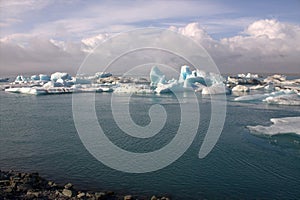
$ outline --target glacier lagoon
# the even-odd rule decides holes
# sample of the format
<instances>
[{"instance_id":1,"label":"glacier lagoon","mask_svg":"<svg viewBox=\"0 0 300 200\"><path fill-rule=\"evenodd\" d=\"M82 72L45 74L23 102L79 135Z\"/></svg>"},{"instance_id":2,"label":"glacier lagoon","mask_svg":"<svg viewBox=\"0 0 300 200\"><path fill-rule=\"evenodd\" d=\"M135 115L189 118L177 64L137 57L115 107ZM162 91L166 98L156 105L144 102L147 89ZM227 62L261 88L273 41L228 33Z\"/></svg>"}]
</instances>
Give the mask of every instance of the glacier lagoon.
<instances>
[{"instance_id":1,"label":"glacier lagoon","mask_svg":"<svg viewBox=\"0 0 300 200\"><path fill-rule=\"evenodd\" d=\"M174 199L229 198L251 199L256 198L281 199L295 199L300 196L299 186L300 154L300 137L293 133L269 136L263 134L255 135L246 126L272 126L271 118L300 117L300 111L298 106L294 106L267 104L260 101L236 101L234 94L227 97L227 113L224 128L217 144L210 154L203 159L198 159L198 153L209 124L210 114L210 98L197 94L200 110L200 117L199 128L195 139L190 147L183 156L167 167L158 171L142 174L130 174L114 170L104 165L89 154L81 142L75 128L72 112L72 95L44 95L40 96L8 93L0 91L1 102L0 151L0 159L1 169L12 169L28 171L38 171L42 175L50 179L63 183L67 180L82 188L91 189L101 189L119 191L127 191L133 194L166 194ZM149 122L148 110L151 105L158 103L165 107L168 117L165 125L159 134L147 139L134 139L123 133L113 121L110 106L112 93L95 93L95 103L98 119L109 138L117 145L125 149L140 152L153 151L167 144L177 131L180 114L178 102L174 96L170 94L153 95L153 94L135 95L131 97L130 109L133 120L138 124L145 125ZM87 94L78 92L78 97L84 99ZM118 100L121 104L124 100L122 94L119 94Z\"/></svg>"}]
</instances>

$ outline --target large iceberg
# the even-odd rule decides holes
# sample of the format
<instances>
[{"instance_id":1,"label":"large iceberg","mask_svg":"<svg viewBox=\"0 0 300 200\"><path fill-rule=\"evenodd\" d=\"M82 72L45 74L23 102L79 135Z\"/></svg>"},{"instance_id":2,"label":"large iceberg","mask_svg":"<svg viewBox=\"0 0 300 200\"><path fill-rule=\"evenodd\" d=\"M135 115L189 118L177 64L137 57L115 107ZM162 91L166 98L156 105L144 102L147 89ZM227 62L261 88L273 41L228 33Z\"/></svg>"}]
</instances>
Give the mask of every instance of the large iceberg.
<instances>
[{"instance_id":1,"label":"large iceberg","mask_svg":"<svg viewBox=\"0 0 300 200\"><path fill-rule=\"evenodd\" d=\"M178 80L173 79L168 81L165 79L165 75L156 67L153 67L150 73L151 86L154 86L155 93L168 93L173 92L192 91L190 90L198 91L202 91L202 94L225 94L230 93L230 90L226 87L224 83L224 79L221 75L213 73L207 72L202 71L197 69L198 70L191 71L190 67L186 65L181 67L180 74Z\"/></svg>"},{"instance_id":2,"label":"large iceberg","mask_svg":"<svg viewBox=\"0 0 300 200\"><path fill-rule=\"evenodd\" d=\"M300 117L287 117L283 118L273 118L269 120L273 123L271 126L260 126L262 125L254 126L247 126L247 127L252 133L257 134L269 135L286 134L292 133L300 135Z\"/></svg>"},{"instance_id":3,"label":"large iceberg","mask_svg":"<svg viewBox=\"0 0 300 200\"><path fill-rule=\"evenodd\" d=\"M160 71L158 67L154 66L151 70L150 75L151 86L157 86L158 82L159 83L163 84L166 83L165 75Z\"/></svg>"}]
</instances>

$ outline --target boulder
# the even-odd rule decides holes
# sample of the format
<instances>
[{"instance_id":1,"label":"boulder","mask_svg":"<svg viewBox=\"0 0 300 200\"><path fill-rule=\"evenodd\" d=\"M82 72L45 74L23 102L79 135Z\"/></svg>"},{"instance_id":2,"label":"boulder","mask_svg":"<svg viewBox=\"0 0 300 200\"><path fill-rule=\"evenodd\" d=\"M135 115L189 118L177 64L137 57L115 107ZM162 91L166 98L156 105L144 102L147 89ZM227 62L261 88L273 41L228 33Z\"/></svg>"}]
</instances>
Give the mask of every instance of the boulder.
<instances>
[{"instance_id":1,"label":"boulder","mask_svg":"<svg viewBox=\"0 0 300 200\"><path fill-rule=\"evenodd\" d=\"M69 197L70 199L73 195L73 194L72 190L67 189L63 189L62 193L63 195Z\"/></svg>"}]
</instances>

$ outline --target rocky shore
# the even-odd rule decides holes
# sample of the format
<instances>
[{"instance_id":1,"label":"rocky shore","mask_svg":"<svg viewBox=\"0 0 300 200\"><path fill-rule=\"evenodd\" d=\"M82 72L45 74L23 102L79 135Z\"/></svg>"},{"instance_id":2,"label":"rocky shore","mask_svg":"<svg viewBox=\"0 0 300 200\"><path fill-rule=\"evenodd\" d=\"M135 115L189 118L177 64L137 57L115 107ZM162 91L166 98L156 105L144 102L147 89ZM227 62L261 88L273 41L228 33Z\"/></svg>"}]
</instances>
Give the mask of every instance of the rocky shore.
<instances>
[{"instance_id":1,"label":"rocky shore","mask_svg":"<svg viewBox=\"0 0 300 200\"><path fill-rule=\"evenodd\" d=\"M15 200L21 199L28 200L35 199L44 200L48 199L52 200L56 199L69 200L69 199L76 200L86 199L93 200L132 200L136 199L165 200L171 199L167 197L155 197L157 196L144 197L133 195L125 195L117 194L111 191L94 191L80 190L75 187L70 183L66 183L65 185L60 185L42 178L38 173L29 173L13 171L0 171L0 200L17 199Z\"/></svg>"}]
</instances>

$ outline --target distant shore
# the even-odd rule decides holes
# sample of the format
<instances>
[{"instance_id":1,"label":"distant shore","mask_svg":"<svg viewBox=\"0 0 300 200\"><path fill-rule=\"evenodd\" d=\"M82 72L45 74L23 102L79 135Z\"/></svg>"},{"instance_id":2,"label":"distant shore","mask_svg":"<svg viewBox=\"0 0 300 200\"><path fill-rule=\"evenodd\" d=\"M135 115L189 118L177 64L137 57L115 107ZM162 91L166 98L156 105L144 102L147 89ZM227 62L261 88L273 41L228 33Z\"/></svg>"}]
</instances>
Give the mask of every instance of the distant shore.
<instances>
[{"instance_id":1,"label":"distant shore","mask_svg":"<svg viewBox=\"0 0 300 200\"><path fill-rule=\"evenodd\" d=\"M153 195L148 197L135 195L125 194L118 194L112 191L98 191L82 190L74 186L70 183L66 183L65 185L59 185L52 181L47 180L42 177L37 173L20 172L11 170L9 171L0 171L0 199L8 200L11 199L24 199L28 200L35 199L48 199L52 200L56 199L69 200L67 199L78 200L84 199L97 200L130 200L139 199L162 200L169 200L169 197L157 197Z\"/></svg>"}]
</instances>

